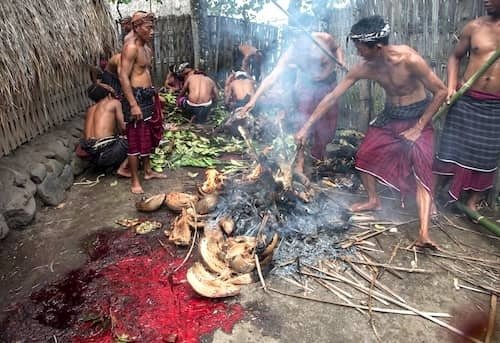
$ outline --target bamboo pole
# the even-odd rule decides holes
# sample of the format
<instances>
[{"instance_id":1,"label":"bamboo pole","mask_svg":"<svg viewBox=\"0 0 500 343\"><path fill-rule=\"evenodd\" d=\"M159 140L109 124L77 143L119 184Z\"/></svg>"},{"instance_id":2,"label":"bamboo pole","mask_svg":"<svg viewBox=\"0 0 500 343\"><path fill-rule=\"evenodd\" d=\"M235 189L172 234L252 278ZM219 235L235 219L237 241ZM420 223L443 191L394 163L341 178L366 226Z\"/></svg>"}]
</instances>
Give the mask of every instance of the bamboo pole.
<instances>
[{"instance_id":1,"label":"bamboo pole","mask_svg":"<svg viewBox=\"0 0 500 343\"><path fill-rule=\"evenodd\" d=\"M496 294L491 296L490 306L490 310L487 332L484 343L490 343L492 338L495 326L495 322L497 305L497 298Z\"/></svg>"},{"instance_id":2,"label":"bamboo pole","mask_svg":"<svg viewBox=\"0 0 500 343\"><path fill-rule=\"evenodd\" d=\"M494 222L483 216L477 212L470 209L465 205L458 201L455 204L457 208L463 212L472 219L485 228L492 232L498 236L500 236L500 227Z\"/></svg>"},{"instance_id":3,"label":"bamboo pole","mask_svg":"<svg viewBox=\"0 0 500 343\"><path fill-rule=\"evenodd\" d=\"M500 56L500 50L496 50L494 54L482 65L480 69L475 72L471 77L453 96L449 101L445 103L433 117L433 123L436 123L439 118L465 93L469 90L472 86L489 68Z\"/></svg>"}]
</instances>

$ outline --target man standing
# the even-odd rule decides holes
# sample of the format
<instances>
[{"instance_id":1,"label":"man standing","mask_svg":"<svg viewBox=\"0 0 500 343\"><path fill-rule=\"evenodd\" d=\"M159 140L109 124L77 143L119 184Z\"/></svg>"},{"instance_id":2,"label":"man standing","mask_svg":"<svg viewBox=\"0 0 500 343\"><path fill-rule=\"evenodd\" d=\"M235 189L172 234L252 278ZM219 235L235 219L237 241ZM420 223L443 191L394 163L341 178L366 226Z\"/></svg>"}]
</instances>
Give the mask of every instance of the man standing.
<instances>
[{"instance_id":1,"label":"man standing","mask_svg":"<svg viewBox=\"0 0 500 343\"><path fill-rule=\"evenodd\" d=\"M322 98L334 89L336 84L336 63L311 41L311 37L325 50L330 52L338 61L342 65L344 65L344 55L342 50L335 40L330 34L322 32L315 32L309 34L300 32L295 42L280 58L275 68L263 81L244 109L246 112L254 107L258 99L279 80L281 76L296 72L295 95L296 106L298 113L297 118L286 118L291 122L295 121L301 127L309 118ZM335 105L328 108L323 117L312 127L313 145L311 151L313 157L320 160L324 158L326 147L334 137L337 121L338 107ZM300 178L303 183L307 183L307 178L304 174L304 149L299 149L296 160L294 174ZM302 18L301 23L310 27L311 18Z\"/></svg>"},{"instance_id":2,"label":"man standing","mask_svg":"<svg viewBox=\"0 0 500 343\"><path fill-rule=\"evenodd\" d=\"M368 194L368 201L352 205L351 211L376 210L382 208L376 192L376 179L385 184L401 192L402 200L411 191L416 191L416 197L420 222L420 234L416 246L435 248L435 244L430 239L428 233L431 205L432 184L433 132L430 122L432 117L446 97L446 88L442 81L435 75L420 55L413 49L405 45L388 45L390 27L380 15L362 19L351 28L350 38L354 43L359 54L364 60L353 67L335 89L322 100L308 121L296 135L297 142L303 142L309 130L356 81L363 79L376 81L384 88L386 95L385 108L368 130L356 157L356 168L360 171L363 184ZM426 93L426 89L435 95L430 99Z\"/></svg>"},{"instance_id":3,"label":"man standing","mask_svg":"<svg viewBox=\"0 0 500 343\"><path fill-rule=\"evenodd\" d=\"M475 211L482 192L493 187L497 165L497 160L500 153L500 61L497 60L448 111L434 168L435 174L453 176L449 191L453 201L457 200L462 192L467 190L471 193L467 201L467 205L470 209ZM448 98L451 98L464 81L469 79L488 59L495 51L500 49L500 0L484 0L485 5L488 15L469 22L464 28L460 39L448 60ZM459 80L460 61L468 55L469 59L463 79Z\"/></svg>"},{"instance_id":4,"label":"man standing","mask_svg":"<svg viewBox=\"0 0 500 343\"><path fill-rule=\"evenodd\" d=\"M153 126L151 122L155 111L155 91L153 87L150 72L152 52L147 43L151 41L153 34L153 27L154 17L152 13L136 12L131 20L134 36L125 43L121 55L121 61L119 73L119 77L124 97L123 102L123 109L126 125L126 131L129 144L128 156L132 179L131 192L137 194L144 193L138 175L139 157L143 157L144 171L144 180L155 178L163 178L167 176L152 171L149 160L149 156L154 147L153 140Z\"/></svg>"},{"instance_id":5,"label":"man standing","mask_svg":"<svg viewBox=\"0 0 500 343\"><path fill-rule=\"evenodd\" d=\"M196 123L203 123L205 122L214 102L217 100L217 87L214 81L202 72L197 70L191 70L186 74L184 74L185 80L182 88L179 94L181 108L190 116L192 121Z\"/></svg>"},{"instance_id":6,"label":"man standing","mask_svg":"<svg viewBox=\"0 0 500 343\"><path fill-rule=\"evenodd\" d=\"M130 173L127 169L127 153L128 147L127 140L121 136L125 130L125 125L123 116L121 103L113 97L111 92L107 89L97 84L95 84L88 88L88 96L96 102L87 111L85 119L84 133L84 137L80 142L77 148L77 155L82 158L88 159L97 167L102 169L119 167L117 171L118 176L130 177Z\"/></svg>"}]
</instances>

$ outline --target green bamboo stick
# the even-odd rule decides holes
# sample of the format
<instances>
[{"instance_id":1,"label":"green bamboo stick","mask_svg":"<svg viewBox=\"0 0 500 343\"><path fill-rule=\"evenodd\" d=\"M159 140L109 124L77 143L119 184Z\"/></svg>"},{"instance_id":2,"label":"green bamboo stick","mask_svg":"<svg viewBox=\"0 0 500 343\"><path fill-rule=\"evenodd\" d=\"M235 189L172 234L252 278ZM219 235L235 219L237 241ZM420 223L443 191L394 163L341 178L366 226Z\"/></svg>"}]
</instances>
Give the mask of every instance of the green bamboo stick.
<instances>
[{"instance_id":1,"label":"green bamboo stick","mask_svg":"<svg viewBox=\"0 0 500 343\"><path fill-rule=\"evenodd\" d=\"M482 226L494 233L498 236L500 236L500 227L494 222L483 216L479 213L475 211L472 210L462 203L458 201L455 204L457 208L463 212L472 219L476 221Z\"/></svg>"},{"instance_id":2,"label":"green bamboo stick","mask_svg":"<svg viewBox=\"0 0 500 343\"><path fill-rule=\"evenodd\" d=\"M496 50L494 54L485 62L477 72L473 74L469 80L455 93L449 101L445 103L433 117L433 123L435 123L449 108L452 105L465 93L469 90L472 86L487 70L500 56L500 50Z\"/></svg>"}]
</instances>

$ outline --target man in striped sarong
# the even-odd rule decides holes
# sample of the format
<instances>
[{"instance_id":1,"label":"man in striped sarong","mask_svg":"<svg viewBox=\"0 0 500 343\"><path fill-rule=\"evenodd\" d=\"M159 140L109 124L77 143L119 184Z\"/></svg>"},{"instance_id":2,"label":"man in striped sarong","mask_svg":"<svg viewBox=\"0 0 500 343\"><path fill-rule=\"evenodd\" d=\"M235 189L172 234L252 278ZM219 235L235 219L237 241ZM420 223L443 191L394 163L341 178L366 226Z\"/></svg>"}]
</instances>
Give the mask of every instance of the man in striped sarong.
<instances>
[{"instance_id":1,"label":"man in striped sarong","mask_svg":"<svg viewBox=\"0 0 500 343\"><path fill-rule=\"evenodd\" d=\"M350 70L336 88L324 97L312 114L309 120L295 136L298 143L302 143L315 122L319 119L337 102L338 98L359 80L366 79L375 81L384 88L386 96L385 110L369 128L356 156L356 168L360 171L363 184L368 194L368 200L351 205L352 212L381 209L381 203L376 192L376 180L401 192L402 201L408 193L416 193L416 199L420 224L419 238L414 245L423 248L436 248L428 233L432 200L432 190L433 132L430 122L432 116L446 98L446 88L442 81L435 75L425 61L415 50L405 45L389 45L390 26L379 15L362 19L351 28L350 38L354 43L359 55L364 59ZM429 97L428 92L433 93L433 99Z\"/></svg>"},{"instance_id":2,"label":"man in striped sarong","mask_svg":"<svg viewBox=\"0 0 500 343\"><path fill-rule=\"evenodd\" d=\"M493 187L497 165L497 160L500 154L500 62L498 59L449 110L446 118L438 152L433 168L436 174L452 176L449 192L452 201L457 200L464 191L469 191L470 195L467 200L467 206L473 210L477 210L477 204L480 199L482 192ZM500 0L484 0L485 5L488 15L476 19L466 24L458 42L448 61L448 98L452 97L463 80L459 80L459 68L461 59L470 55L468 64L463 79L467 80L481 67L496 50L500 48Z\"/></svg>"}]
</instances>

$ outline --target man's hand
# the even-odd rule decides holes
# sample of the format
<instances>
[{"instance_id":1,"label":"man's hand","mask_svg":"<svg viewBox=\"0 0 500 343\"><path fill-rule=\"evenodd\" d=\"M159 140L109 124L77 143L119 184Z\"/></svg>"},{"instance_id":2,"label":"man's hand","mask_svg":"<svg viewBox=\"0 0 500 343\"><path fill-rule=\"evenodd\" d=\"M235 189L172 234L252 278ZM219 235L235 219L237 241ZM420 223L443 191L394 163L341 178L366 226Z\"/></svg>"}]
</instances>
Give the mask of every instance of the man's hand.
<instances>
[{"instance_id":1,"label":"man's hand","mask_svg":"<svg viewBox=\"0 0 500 343\"><path fill-rule=\"evenodd\" d=\"M255 106L255 102L251 101L249 101L246 105L242 107L241 112L243 113L247 113L251 111Z\"/></svg>"},{"instance_id":2,"label":"man's hand","mask_svg":"<svg viewBox=\"0 0 500 343\"><path fill-rule=\"evenodd\" d=\"M143 114L141 109L139 105L136 104L136 105L131 106L131 114L135 121L136 120L140 120L143 118Z\"/></svg>"},{"instance_id":3,"label":"man's hand","mask_svg":"<svg viewBox=\"0 0 500 343\"><path fill-rule=\"evenodd\" d=\"M294 137L296 142L297 146L303 146L305 143L307 137L308 129L304 126L296 133Z\"/></svg>"},{"instance_id":4,"label":"man's hand","mask_svg":"<svg viewBox=\"0 0 500 343\"><path fill-rule=\"evenodd\" d=\"M420 137L422 130L422 129L416 126L411 128L410 128L401 133L400 136L404 137L405 139L409 141L414 142Z\"/></svg>"},{"instance_id":5,"label":"man's hand","mask_svg":"<svg viewBox=\"0 0 500 343\"><path fill-rule=\"evenodd\" d=\"M456 89L449 89L448 92L446 100L446 102L449 106L451 98L456 94Z\"/></svg>"}]
</instances>

